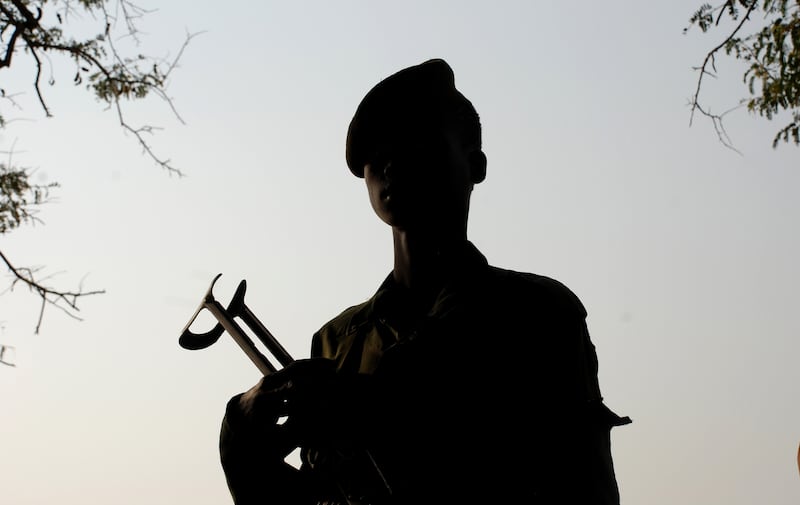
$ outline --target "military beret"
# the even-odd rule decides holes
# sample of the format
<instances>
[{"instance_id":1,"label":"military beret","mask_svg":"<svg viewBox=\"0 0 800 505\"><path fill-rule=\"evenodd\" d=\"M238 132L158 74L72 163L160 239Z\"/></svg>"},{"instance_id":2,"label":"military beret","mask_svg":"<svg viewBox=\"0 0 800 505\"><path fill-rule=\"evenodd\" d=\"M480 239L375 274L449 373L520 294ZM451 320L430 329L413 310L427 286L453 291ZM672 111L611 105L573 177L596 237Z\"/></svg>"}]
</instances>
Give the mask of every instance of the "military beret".
<instances>
[{"instance_id":1,"label":"military beret","mask_svg":"<svg viewBox=\"0 0 800 505\"><path fill-rule=\"evenodd\" d=\"M346 162L351 172L358 177L364 177L363 168L376 139L380 135L393 134L409 128L414 129L439 126L452 119L453 114L466 107L475 114L472 104L455 87L454 74L450 66L443 59L432 59L419 64L403 69L382 80L367 93L358 106L348 128L346 143Z\"/></svg>"}]
</instances>

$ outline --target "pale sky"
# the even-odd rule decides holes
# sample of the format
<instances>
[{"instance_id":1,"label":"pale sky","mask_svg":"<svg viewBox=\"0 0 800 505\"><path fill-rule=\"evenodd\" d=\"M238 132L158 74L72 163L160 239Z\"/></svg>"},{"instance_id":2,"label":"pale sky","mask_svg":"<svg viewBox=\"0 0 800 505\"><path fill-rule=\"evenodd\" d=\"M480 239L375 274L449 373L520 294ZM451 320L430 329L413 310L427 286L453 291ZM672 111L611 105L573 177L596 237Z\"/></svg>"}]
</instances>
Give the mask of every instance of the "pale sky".
<instances>
[{"instance_id":1,"label":"pale sky","mask_svg":"<svg viewBox=\"0 0 800 505\"><path fill-rule=\"evenodd\" d=\"M693 69L722 35L680 34L699 2L416 1L164 2L142 22L142 53L174 55L186 32L204 32L191 42L168 87L184 126L158 98L128 105L129 120L161 125L151 144L187 175L173 178L154 164L85 91L71 87L72 66L54 62L56 86L44 90L55 117L47 120L36 106L29 72L3 70L3 89L21 91L24 111L2 112L19 119L0 135L0 151L14 146L13 162L36 168L43 180L59 180L58 199L41 210L43 223L3 236L0 249L21 266L45 265L54 285L108 291L80 303L82 322L47 308L41 332L34 335L39 299L20 288L0 296L0 343L16 347L16 367L0 367L0 502L11 505L216 505L232 503L220 468L216 442L226 400L256 383L260 374L228 337L204 352L180 349L176 340L214 276L222 272L215 294L226 303L240 280L248 280L247 304L296 357L308 357L311 334L343 309L370 297L391 268L391 233L372 213L362 181L349 174L343 157L346 128L362 95L385 75L436 56L446 59L454 69L457 86L472 100L482 118L489 177L474 190L469 236L494 265L551 276L567 284L583 301L600 362L600 383L607 405L635 422L612 431L612 447L623 504L796 505L800 500L796 454L800 440L799 293L800 150L792 146L770 147L778 122L769 123L740 110L727 116L727 129L741 155L719 144L711 124L698 117L690 129L687 102L698 78ZM719 59L720 79L707 81L708 106L720 113L744 95L739 66Z\"/></svg>"}]
</instances>

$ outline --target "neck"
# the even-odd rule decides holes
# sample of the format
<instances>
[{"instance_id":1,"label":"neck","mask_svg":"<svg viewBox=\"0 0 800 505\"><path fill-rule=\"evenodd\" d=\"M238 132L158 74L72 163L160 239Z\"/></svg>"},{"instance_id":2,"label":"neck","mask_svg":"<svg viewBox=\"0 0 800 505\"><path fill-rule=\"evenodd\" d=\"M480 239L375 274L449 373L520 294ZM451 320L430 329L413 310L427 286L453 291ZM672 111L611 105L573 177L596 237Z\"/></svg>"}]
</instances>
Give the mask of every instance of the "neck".
<instances>
[{"instance_id":1,"label":"neck","mask_svg":"<svg viewBox=\"0 0 800 505\"><path fill-rule=\"evenodd\" d=\"M407 288L414 294L423 298L434 295L441 289L445 280L449 264L453 254L462 251L467 242L466 229L453 234L437 233L414 233L407 231L393 228L394 252L394 267L393 274L396 281Z\"/></svg>"}]
</instances>

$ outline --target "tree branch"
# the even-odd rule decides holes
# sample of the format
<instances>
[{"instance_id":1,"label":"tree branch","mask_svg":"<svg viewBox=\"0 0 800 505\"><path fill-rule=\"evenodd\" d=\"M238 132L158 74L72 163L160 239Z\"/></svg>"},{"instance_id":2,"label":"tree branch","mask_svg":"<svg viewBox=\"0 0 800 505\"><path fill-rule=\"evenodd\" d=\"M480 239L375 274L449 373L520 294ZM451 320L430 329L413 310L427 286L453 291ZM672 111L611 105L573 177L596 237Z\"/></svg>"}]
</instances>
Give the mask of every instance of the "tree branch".
<instances>
[{"instance_id":1,"label":"tree branch","mask_svg":"<svg viewBox=\"0 0 800 505\"><path fill-rule=\"evenodd\" d=\"M10 37L7 45L6 52L5 56L0 60L0 68L9 67L11 63L12 57L15 47L16 41L20 33L19 29L15 27Z\"/></svg>"},{"instance_id":2,"label":"tree branch","mask_svg":"<svg viewBox=\"0 0 800 505\"><path fill-rule=\"evenodd\" d=\"M133 126L126 120L123 101L143 98L152 93L165 101L178 121L184 123L166 90L167 82L192 38L197 35L188 33L175 58L157 58L128 54L117 46L119 32L139 43L137 20L150 11L136 5L133 0L114 0L114 6L108 5L113 0L0 0L0 44L7 46L0 49L0 70L11 67L12 58L17 64L21 56L35 65L32 85L46 117L52 116L42 84L42 76L54 82L51 58L56 55L73 60L77 67L74 82L78 86L86 80L86 88L99 100L115 110L122 129L134 136L146 155L171 174L184 175L172 165L170 160L158 157L145 137L157 129L152 125ZM13 167L9 162L8 167L0 163L0 235L24 223L36 223L33 207L47 199L47 190L57 184L40 185L30 184L28 171ZM49 276L40 276L38 268L15 267L0 250L0 270L3 262L11 274L10 286L0 292L12 291L17 285L25 286L39 297L41 303L35 331L40 331L46 307L54 307L78 320L78 303L80 298L106 292L102 290L84 290L81 283L76 291L60 290L47 285ZM95 22L101 23L94 35L76 39L66 30L67 18L78 12L89 14ZM13 98L0 87L0 99L5 98L15 105ZM43 17L43 11L49 8L57 21L50 22L50 16ZM0 345L0 362L6 348ZM0 128L7 123L0 115Z\"/></svg>"},{"instance_id":3,"label":"tree branch","mask_svg":"<svg viewBox=\"0 0 800 505\"><path fill-rule=\"evenodd\" d=\"M126 0L117 0L117 12L109 12L104 2L86 9L98 8L105 25L102 35L82 42L65 40L58 29L46 29L40 23L43 11L37 7L35 15L23 0L9 0L19 12L15 14L9 5L0 3L0 12L15 29L8 43L0 67L8 67L19 39L23 40L35 63L36 72L33 85L38 100L47 117L53 116L41 90L41 81L43 66L42 55L47 56L52 52L64 54L74 59L78 67L75 83L82 82L81 73L96 70L95 74L90 75L91 85L97 97L116 110L122 128L133 134L145 154L171 174L184 175L181 171L172 165L170 160L159 157L151 147L144 134L153 132L156 128L152 125L132 126L125 119L121 99L141 98L152 92L166 102L173 114L182 123L186 124L164 89L165 82L176 67L190 41L199 33L188 33L175 58L170 61L161 61L141 56L136 60L123 59L115 46L111 33L111 26L120 20L124 21L128 34L136 39L138 31L134 20L149 12ZM140 71L137 64L147 60L155 62L152 70ZM68 13L70 7L68 0L64 7ZM105 55L111 56L111 61L106 61Z\"/></svg>"},{"instance_id":4,"label":"tree branch","mask_svg":"<svg viewBox=\"0 0 800 505\"><path fill-rule=\"evenodd\" d=\"M42 66L41 60L40 60L35 47L31 47L29 43L28 46L32 56L36 62L36 74L34 84L34 88L37 95L39 101L45 113L46 117L53 117L47 105L41 92L40 86L40 82Z\"/></svg>"},{"instance_id":5,"label":"tree branch","mask_svg":"<svg viewBox=\"0 0 800 505\"><path fill-rule=\"evenodd\" d=\"M7 365L5 366L15 367L16 365L12 360L6 357L6 354L10 354L13 353L15 348L12 346L0 344L0 364Z\"/></svg>"},{"instance_id":6,"label":"tree branch","mask_svg":"<svg viewBox=\"0 0 800 505\"><path fill-rule=\"evenodd\" d=\"M713 114L705 110L698 104L695 104L696 109L704 115L711 119L714 128L720 142L726 147L732 150L738 154L743 155L740 151L734 147L732 142L722 122L724 116L732 111L742 107L744 104L740 104L718 115L717 114Z\"/></svg>"},{"instance_id":7,"label":"tree branch","mask_svg":"<svg viewBox=\"0 0 800 505\"><path fill-rule=\"evenodd\" d=\"M710 61L714 65L714 55L731 41L749 18L750 13L757 7L758 0L753 0L739 23L726 39L710 51L706 56L701 66L696 69L700 71L695 92L691 101L691 108L689 125L692 125L694 115L695 111L699 111L705 115L714 118L704 111L699 105L698 101L703 78L707 72L707 67ZM716 116L717 120L721 119L721 116ZM730 0L724 4L726 5L730 4Z\"/></svg>"},{"instance_id":8,"label":"tree branch","mask_svg":"<svg viewBox=\"0 0 800 505\"><path fill-rule=\"evenodd\" d=\"M99 294L105 293L105 290L83 291L81 287L76 291L63 291L48 287L37 281L34 277L35 270L30 268L15 267L9 260L1 250L0 257L14 277L8 290L13 290L14 286L20 282L36 293L41 299L41 305L35 331L38 335L42 323L45 309L48 304L61 310L74 319L81 320L75 313L80 311L77 305L79 298Z\"/></svg>"},{"instance_id":9,"label":"tree branch","mask_svg":"<svg viewBox=\"0 0 800 505\"><path fill-rule=\"evenodd\" d=\"M26 5L19 0L11 0L12 4L17 8L19 12L25 19L26 28L31 29L35 28L38 24L41 18L42 14L41 8L37 7L37 14L35 17L33 14L27 7Z\"/></svg>"}]
</instances>

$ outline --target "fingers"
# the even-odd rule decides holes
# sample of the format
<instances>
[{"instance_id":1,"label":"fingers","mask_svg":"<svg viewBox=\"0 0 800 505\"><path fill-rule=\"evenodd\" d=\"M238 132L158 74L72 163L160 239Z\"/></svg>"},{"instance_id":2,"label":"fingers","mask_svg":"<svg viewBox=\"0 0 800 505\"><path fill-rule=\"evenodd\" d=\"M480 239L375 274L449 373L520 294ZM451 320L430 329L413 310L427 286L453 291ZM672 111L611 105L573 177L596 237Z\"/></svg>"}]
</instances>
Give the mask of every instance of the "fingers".
<instances>
[{"instance_id":1,"label":"fingers","mask_svg":"<svg viewBox=\"0 0 800 505\"><path fill-rule=\"evenodd\" d=\"M283 384L290 381L306 380L314 380L327 377L335 372L335 362L331 360L322 358L305 359L297 360L275 373L265 377L260 381L263 388L279 387Z\"/></svg>"},{"instance_id":2,"label":"fingers","mask_svg":"<svg viewBox=\"0 0 800 505\"><path fill-rule=\"evenodd\" d=\"M317 358L295 361L283 369L264 377L252 388L240 396L238 406L242 415L256 422L276 422L278 418L291 415L301 406L304 410L309 402L316 403L326 396L326 390L330 388L335 371L335 364L332 360Z\"/></svg>"},{"instance_id":3,"label":"fingers","mask_svg":"<svg viewBox=\"0 0 800 505\"><path fill-rule=\"evenodd\" d=\"M280 416L285 415L284 406L285 400L283 396L273 389L262 389L260 382L255 386L239 397L237 406L242 418L254 423L275 423Z\"/></svg>"}]
</instances>

